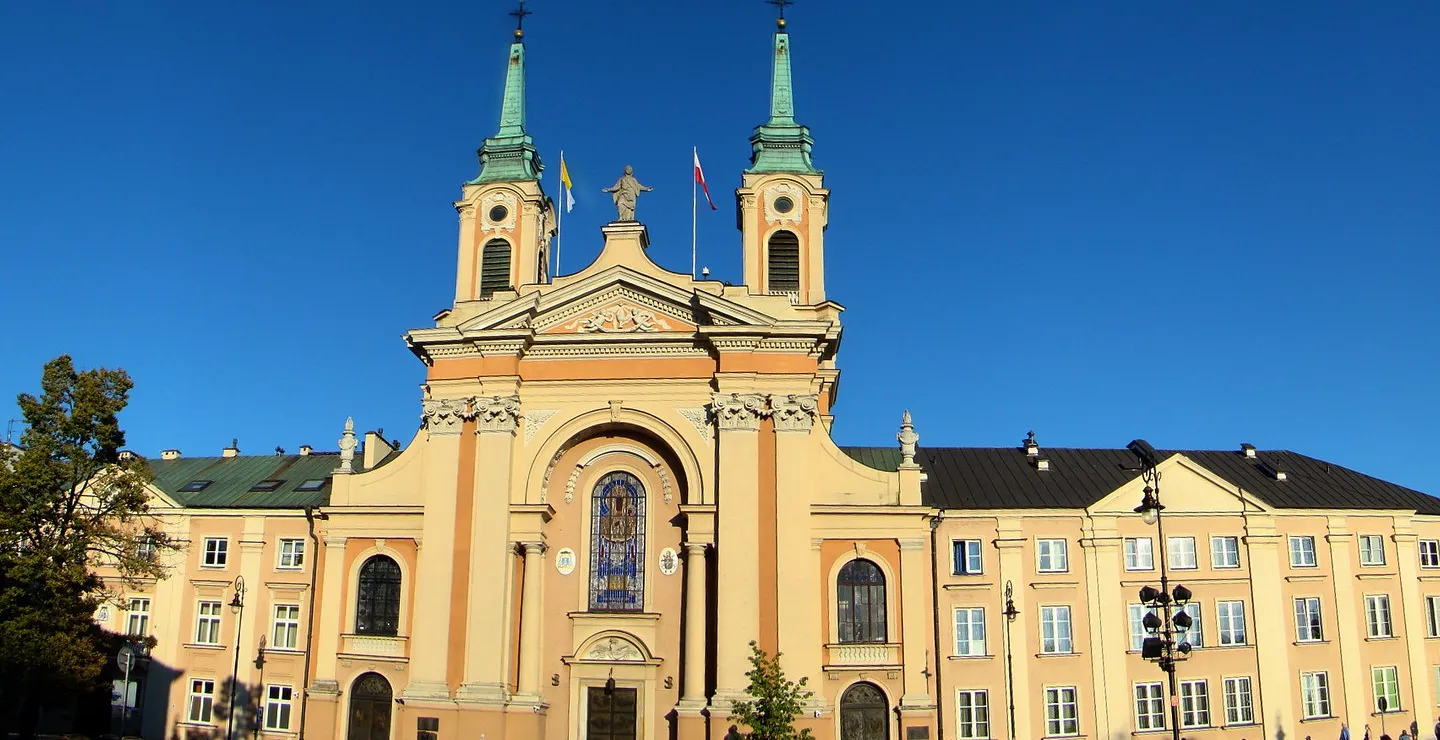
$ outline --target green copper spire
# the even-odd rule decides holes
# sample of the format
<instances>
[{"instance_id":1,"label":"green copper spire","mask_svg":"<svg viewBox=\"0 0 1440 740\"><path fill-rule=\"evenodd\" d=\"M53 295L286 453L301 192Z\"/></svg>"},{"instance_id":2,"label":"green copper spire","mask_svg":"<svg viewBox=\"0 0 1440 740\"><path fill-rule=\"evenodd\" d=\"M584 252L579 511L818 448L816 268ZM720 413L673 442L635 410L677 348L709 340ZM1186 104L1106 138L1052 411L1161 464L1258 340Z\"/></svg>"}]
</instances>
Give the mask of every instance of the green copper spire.
<instances>
[{"instance_id":1,"label":"green copper spire","mask_svg":"<svg viewBox=\"0 0 1440 740\"><path fill-rule=\"evenodd\" d=\"M789 40L783 15L778 22L778 29L774 36L770 116L766 124L758 127L752 138L752 166L745 172L752 173L785 172L807 174L819 174L811 160L811 151L814 143L807 127L797 123L794 116L793 93Z\"/></svg>"},{"instance_id":2,"label":"green copper spire","mask_svg":"<svg viewBox=\"0 0 1440 740\"><path fill-rule=\"evenodd\" d=\"M525 48L523 42L523 30L516 28L514 42L510 45L504 93L498 131L492 136L487 138L477 153L482 167L479 176L465 184L476 184L506 181L538 180L543 167L532 139L525 131ZM522 22L525 14L522 3L519 17Z\"/></svg>"}]
</instances>

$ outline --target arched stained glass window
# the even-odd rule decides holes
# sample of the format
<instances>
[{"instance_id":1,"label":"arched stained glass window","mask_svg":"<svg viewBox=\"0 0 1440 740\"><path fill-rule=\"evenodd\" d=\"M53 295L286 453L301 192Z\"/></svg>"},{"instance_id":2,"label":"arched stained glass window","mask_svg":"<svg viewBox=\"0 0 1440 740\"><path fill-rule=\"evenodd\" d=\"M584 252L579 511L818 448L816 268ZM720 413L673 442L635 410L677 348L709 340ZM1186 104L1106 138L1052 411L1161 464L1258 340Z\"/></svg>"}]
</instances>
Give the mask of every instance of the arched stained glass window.
<instances>
[{"instance_id":1,"label":"arched stained glass window","mask_svg":"<svg viewBox=\"0 0 1440 740\"><path fill-rule=\"evenodd\" d=\"M355 632L358 634L397 636L400 604L401 570L393 559L384 555L375 555L368 559L361 568L358 584Z\"/></svg>"},{"instance_id":2,"label":"arched stained glass window","mask_svg":"<svg viewBox=\"0 0 1440 740\"><path fill-rule=\"evenodd\" d=\"M644 607L645 518L645 493L642 482L630 473L617 471L604 474L596 484L592 497L590 580L590 611L642 611Z\"/></svg>"},{"instance_id":3,"label":"arched stained glass window","mask_svg":"<svg viewBox=\"0 0 1440 740\"><path fill-rule=\"evenodd\" d=\"M865 559L855 559L842 567L837 578L837 602L839 643L883 643L887 640L885 578L883 573L875 563Z\"/></svg>"}]
</instances>

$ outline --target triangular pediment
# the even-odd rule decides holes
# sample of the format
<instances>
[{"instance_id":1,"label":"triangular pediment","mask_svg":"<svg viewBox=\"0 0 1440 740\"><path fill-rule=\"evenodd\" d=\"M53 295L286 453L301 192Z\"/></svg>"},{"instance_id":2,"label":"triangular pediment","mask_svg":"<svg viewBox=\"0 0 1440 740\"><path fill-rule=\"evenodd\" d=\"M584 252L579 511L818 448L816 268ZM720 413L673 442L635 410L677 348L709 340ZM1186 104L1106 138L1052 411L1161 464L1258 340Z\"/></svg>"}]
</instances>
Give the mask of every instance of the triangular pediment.
<instances>
[{"instance_id":1,"label":"triangular pediment","mask_svg":"<svg viewBox=\"0 0 1440 740\"><path fill-rule=\"evenodd\" d=\"M1252 512L1267 511L1272 508L1259 499L1182 454L1174 453L1159 463L1161 501L1167 514L1237 514L1243 511ZM1134 516L1134 510L1143 497L1144 482L1139 476L1087 508L1093 514Z\"/></svg>"}]
</instances>

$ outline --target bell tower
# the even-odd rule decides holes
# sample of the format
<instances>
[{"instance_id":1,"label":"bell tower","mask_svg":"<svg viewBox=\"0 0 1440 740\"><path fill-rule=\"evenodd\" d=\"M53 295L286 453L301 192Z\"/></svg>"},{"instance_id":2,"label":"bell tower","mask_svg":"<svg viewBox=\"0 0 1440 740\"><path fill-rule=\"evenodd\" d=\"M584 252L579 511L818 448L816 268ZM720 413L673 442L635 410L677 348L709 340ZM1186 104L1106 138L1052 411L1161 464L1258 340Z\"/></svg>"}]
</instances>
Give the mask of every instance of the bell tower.
<instances>
[{"instance_id":1,"label":"bell tower","mask_svg":"<svg viewBox=\"0 0 1440 740\"><path fill-rule=\"evenodd\" d=\"M813 140L807 127L795 122L791 66L790 39L781 3L781 11L773 38L769 119L752 135L752 164L743 173L741 187L737 190L739 227L743 234L743 280L753 294L788 295L796 305L813 305L825 302L823 245L829 193L823 186L823 173L814 167L811 158Z\"/></svg>"},{"instance_id":2,"label":"bell tower","mask_svg":"<svg viewBox=\"0 0 1440 740\"><path fill-rule=\"evenodd\" d=\"M524 16L530 13L522 8L512 13L519 20L509 50L499 126L495 134L487 138L477 152L481 168L477 177L463 184L462 199L453 203L459 215L459 244L455 303L478 300L490 300L528 284L547 283L550 242L555 230L554 204L544 193L539 180L543 166L533 141L526 131Z\"/></svg>"}]
</instances>

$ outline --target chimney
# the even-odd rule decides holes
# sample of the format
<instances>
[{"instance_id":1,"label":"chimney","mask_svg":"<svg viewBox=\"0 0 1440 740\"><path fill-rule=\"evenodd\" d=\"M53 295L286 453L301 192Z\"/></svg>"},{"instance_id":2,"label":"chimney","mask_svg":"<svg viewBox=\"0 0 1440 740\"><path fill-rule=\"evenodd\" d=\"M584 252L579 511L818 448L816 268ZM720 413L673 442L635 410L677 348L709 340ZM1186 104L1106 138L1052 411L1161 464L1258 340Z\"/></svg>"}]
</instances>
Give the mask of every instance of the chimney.
<instances>
[{"instance_id":1,"label":"chimney","mask_svg":"<svg viewBox=\"0 0 1440 740\"><path fill-rule=\"evenodd\" d=\"M1026 439L1023 442L1023 444L1027 457L1033 460L1039 456L1039 446L1035 439L1035 434L1033 430L1028 432Z\"/></svg>"},{"instance_id":2,"label":"chimney","mask_svg":"<svg viewBox=\"0 0 1440 740\"><path fill-rule=\"evenodd\" d=\"M313 452L313 447L309 445L301 445L299 448L299 455L304 456L308 456Z\"/></svg>"},{"instance_id":3,"label":"chimney","mask_svg":"<svg viewBox=\"0 0 1440 740\"><path fill-rule=\"evenodd\" d=\"M232 444L222 450L222 458L231 458L238 457L240 453L238 446L238 439L232 439Z\"/></svg>"},{"instance_id":4,"label":"chimney","mask_svg":"<svg viewBox=\"0 0 1440 740\"><path fill-rule=\"evenodd\" d=\"M1250 459L1255 459L1257 455L1256 447L1252 444L1242 442L1240 446L1240 450L1244 457Z\"/></svg>"},{"instance_id":5,"label":"chimney","mask_svg":"<svg viewBox=\"0 0 1440 740\"><path fill-rule=\"evenodd\" d=\"M181 451L177 449L166 449L161 451L161 459L165 461L178 460L181 456Z\"/></svg>"},{"instance_id":6,"label":"chimney","mask_svg":"<svg viewBox=\"0 0 1440 740\"><path fill-rule=\"evenodd\" d=\"M118 459L121 461L130 461L136 457L135 453L129 450L122 450L118 452Z\"/></svg>"},{"instance_id":7,"label":"chimney","mask_svg":"<svg viewBox=\"0 0 1440 740\"><path fill-rule=\"evenodd\" d=\"M1259 465L1260 469L1268 476L1272 477L1278 481L1287 481L1287 473L1281 470L1268 461L1261 461Z\"/></svg>"},{"instance_id":8,"label":"chimney","mask_svg":"<svg viewBox=\"0 0 1440 740\"><path fill-rule=\"evenodd\" d=\"M362 460L366 470L371 469L395 453L397 448L386 441L383 436L383 428L375 431L366 432L364 439L363 456Z\"/></svg>"},{"instance_id":9,"label":"chimney","mask_svg":"<svg viewBox=\"0 0 1440 740\"><path fill-rule=\"evenodd\" d=\"M1048 458L1042 457L1036 457L1034 460L1034 464L1037 471L1046 472L1050 470L1050 462Z\"/></svg>"}]
</instances>

